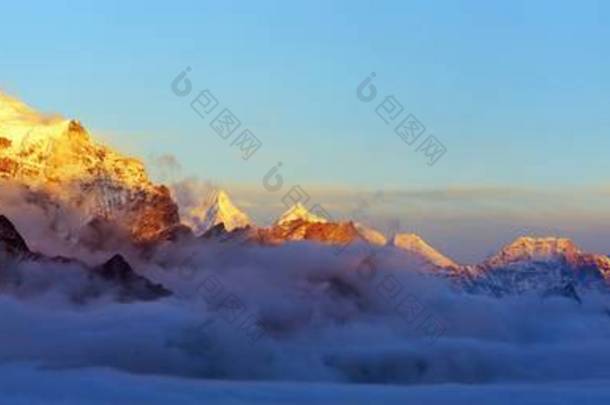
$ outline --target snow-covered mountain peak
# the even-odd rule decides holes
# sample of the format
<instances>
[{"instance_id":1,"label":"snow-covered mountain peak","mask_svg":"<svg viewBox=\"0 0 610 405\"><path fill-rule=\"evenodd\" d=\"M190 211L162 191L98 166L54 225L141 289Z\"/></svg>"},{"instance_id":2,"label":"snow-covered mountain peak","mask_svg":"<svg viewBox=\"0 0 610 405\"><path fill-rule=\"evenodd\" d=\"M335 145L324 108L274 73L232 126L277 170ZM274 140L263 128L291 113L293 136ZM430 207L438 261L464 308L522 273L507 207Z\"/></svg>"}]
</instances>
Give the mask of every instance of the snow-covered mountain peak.
<instances>
[{"instance_id":1,"label":"snow-covered mountain peak","mask_svg":"<svg viewBox=\"0 0 610 405\"><path fill-rule=\"evenodd\" d=\"M95 216L110 219L127 227L129 232L138 240L151 240L163 231L179 223L177 209L166 188L154 185L148 178L144 165L140 160L123 155L109 147L95 142L79 121L39 113L22 102L4 94L0 94L0 178L19 183L33 189L39 189L49 193L54 198L81 210L85 220Z\"/></svg>"},{"instance_id":2,"label":"snow-covered mountain peak","mask_svg":"<svg viewBox=\"0 0 610 405\"><path fill-rule=\"evenodd\" d=\"M549 237L536 238L534 237L520 237L515 240L501 249L499 253L489 259L486 263L492 266L498 266L523 261L548 261L564 259L570 262L576 261L581 252L579 248L569 239L565 238Z\"/></svg>"},{"instance_id":3,"label":"snow-covered mountain peak","mask_svg":"<svg viewBox=\"0 0 610 405\"><path fill-rule=\"evenodd\" d=\"M228 194L223 190L218 189L211 192L207 200L200 206L191 211L190 225L192 226L197 234L202 234L219 224L223 224L226 231L232 231L236 229L243 228L250 226L252 222L246 213L240 210L231 200Z\"/></svg>"},{"instance_id":4,"label":"snow-covered mountain peak","mask_svg":"<svg viewBox=\"0 0 610 405\"><path fill-rule=\"evenodd\" d=\"M607 289L610 284L610 259L606 256L581 251L570 239L553 237L520 237L504 247L496 254L480 265L467 269L474 278L464 280L465 284L474 283L466 288L472 291L484 292L492 295L499 296L510 294L519 294L529 291L564 292L577 287L586 289L595 288Z\"/></svg>"},{"instance_id":5,"label":"snow-covered mountain peak","mask_svg":"<svg viewBox=\"0 0 610 405\"><path fill-rule=\"evenodd\" d=\"M0 94L0 177L21 179L28 184L69 183L73 181L86 182L100 177L132 187L151 190L152 185L147 176L143 163L137 159L124 156L110 148L95 142L81 123L76 120L62 118L58 116L48 116L37 112L25 104L4 94Z\"/></svg>"},{"instance_id":6,"label":"snow-covered mountain peak","mask_svg":"<svg viewBox=\"0 0 610 405\"><path fill-rule=\"evenodd\" d=\"M409 234L402 233L394 235L393 245L412 254L416 255L436 266L444 268L449 267L459 267L456 263L442 254L432 247L424 240L419 235L411 233Z\"/></svg>"},{"instance_id":7,"label":"snow-covered mountain peak","mask_svg":"<svg viewBox=\"0 0 610 405\"><path fill-rule=\"evenodd\" d=\"M284 225L296 220L301 220L305 222L312 223L325 223L328 221L323 218L311 213L308 209L299 202L283 213L276 223L278 225Z\"/></svg>"},{"instance_id":8,"label":"snow-covered mountain peak","mask_svg":"<svg viewBox=\"0 0 610 405\"><path fill-rule=\"evenodd\" d=\"M226 191L222 190L218 190L214 193L213 197L215 201L215 203L222 207L226 209L236 209L229 196Z\"/></svg>"}]
</instances>

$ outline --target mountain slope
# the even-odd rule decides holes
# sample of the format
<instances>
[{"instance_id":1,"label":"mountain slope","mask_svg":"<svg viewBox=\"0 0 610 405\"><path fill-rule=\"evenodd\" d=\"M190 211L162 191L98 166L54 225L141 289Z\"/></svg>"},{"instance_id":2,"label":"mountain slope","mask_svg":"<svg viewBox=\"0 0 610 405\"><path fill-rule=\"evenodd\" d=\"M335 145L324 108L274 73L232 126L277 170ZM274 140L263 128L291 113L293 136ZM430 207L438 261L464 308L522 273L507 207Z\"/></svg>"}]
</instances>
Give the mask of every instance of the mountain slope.
<instances>
[{"instance_id":1,"label":"mountain slope","mask_svg":"<svg viewBox=\"0 0 610 405\"><path fill-rule=\"evenodd\" d=\"M459 266L452 260L448 258L432 247L418 235L414 234L396 234L392 243L396 247L418 257L434 266L441 268L458 268Z\"/></svg>"},{"instance_id":2,"label":"mountain slope","mask_svg":"<svg viewBox=\"0 0 610 405\"><path fill-rule=\"evenodd\" d=\"M178 211L166 187L154 185L148 178L143 164L139 160L125 156L94 141L80 122L55 116L46 116L35 111L24 104L4 94L0 94L0 178L26 185L34 189L43 189L62 201L80 210L84 223L95 217L101 217L122 225L139 242L151 241L164 231L179 223Z\"/></svg>"},{"instance_id":3,"label":"mountain slope","mask_svg":"<svg viewBox=\"0 0 610 405\"><path fill-rule=\"evenodd\" d=\"M387 244L387 239L385 235L376 229L372 228L360 223L353 223L360 236L365 240L374 245L382 246Z\"/></svg>"}]
</instances>

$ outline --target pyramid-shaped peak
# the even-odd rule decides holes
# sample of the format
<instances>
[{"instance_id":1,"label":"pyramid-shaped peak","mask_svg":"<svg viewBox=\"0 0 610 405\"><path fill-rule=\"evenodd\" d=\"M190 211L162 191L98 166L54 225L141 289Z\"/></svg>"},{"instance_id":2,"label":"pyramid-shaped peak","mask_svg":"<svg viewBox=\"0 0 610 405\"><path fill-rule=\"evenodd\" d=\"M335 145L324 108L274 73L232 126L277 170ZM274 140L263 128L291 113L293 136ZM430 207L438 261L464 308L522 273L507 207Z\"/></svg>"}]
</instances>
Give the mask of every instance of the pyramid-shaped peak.
<instances>
[{"instance_id":1,"label":"pyramid-shaped peak","mask_svg":"<svg viewBox=\"0 0 610 405\"><path fill-rule=\"evenodd\" d=\"M191 211L193 226L197 234L203 234L217 225L223 224L226 231L233 231L233 230L250 226L252 222L246 213L239 209L232 201L227 192L221 189L217 189L212 191L206 201L200 206Z\"/></svg>"},{"instance_id":2,"label":"pyramid-shaped peak","mask_svg":"<svg viewBox=\"0 0 610 405\"><path fill-rule=\"evenodd\" d=\"M301 220L305 222L314 223L326 223L327 220L310 212L302 203L298 202L282 214L277 221L277 225L284 225L296 220Z\"/></svg>"},{"instance_id":3,"label":"pyramid-shaped peak","mask_svg":"<svg viewBox=\"0 0 610 405\"><path fill-rule=\"evenodd\" d=\"M228 208L236 207L232 201L229 195L225 190L221 189L215 189L209 193L207 200L207 204L211 206L211 205L215 205L222 206Z\"/></svg>"}]
</instances>

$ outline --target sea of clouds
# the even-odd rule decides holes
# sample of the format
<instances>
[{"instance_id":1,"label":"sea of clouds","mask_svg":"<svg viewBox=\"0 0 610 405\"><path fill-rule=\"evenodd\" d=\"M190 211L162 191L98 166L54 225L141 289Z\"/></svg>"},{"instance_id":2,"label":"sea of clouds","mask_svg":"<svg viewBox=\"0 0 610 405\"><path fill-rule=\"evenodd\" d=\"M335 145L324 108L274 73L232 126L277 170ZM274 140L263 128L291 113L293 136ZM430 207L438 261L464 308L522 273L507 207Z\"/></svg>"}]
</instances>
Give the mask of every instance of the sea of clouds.
<instances>
[{"instance_id":1,"label":"sea of clouds","mask_svg":"<svg viewBox=\"0 0 610 405\"><path fill-rule=\"evenodd\" d=\"M107 297L76 304L70 294L85 279L77 272L57 264L5 263L0 271L18 274L20 288L0 288L0 371L14 375L11 387L20 386L19 376L66 385L88 379L99 388L115 380L118 387L145 387L145 381L159 382L152 392L193 393L203 391L217 393L236 390L235 404L249 394L263 402L272 402L274 386L281 395L310 397L301 383L313 384L324 395L341 397L342 390L352 390L354 400L383 392L391 398L425 398L425 391L406 391L398 387L415 387L433 392L467 392L475 386L492 396L510 392L549 392L569 386L565 399L589 389L601 398L609 392L595 382L610 380L610 302L604 295L584 294L582 304L563 297L541 298L537 293L501 299L465 294L446 279L421 271L423 263L403 252L388 248L356 245L344 250L302 241L277 247L262 247L233 241L221 242L194 240L165 245L144 254L127 249L123 252L137 272L168 287L175 295L153 302L116 303ZM21 212L9 209L9 216L33 243L49 251L66 241L47 236L48 215L24 205ZM66 242L59 251L93 261L108 257L116 251L90 252ZM12 390L6 382L0 384L0 394L14 399L21 395L35 403L36 389L27 394ZM24 295L22 286L37 286ZM43 240L55 240L50 246Z\"/></svg>"}]
</instances>

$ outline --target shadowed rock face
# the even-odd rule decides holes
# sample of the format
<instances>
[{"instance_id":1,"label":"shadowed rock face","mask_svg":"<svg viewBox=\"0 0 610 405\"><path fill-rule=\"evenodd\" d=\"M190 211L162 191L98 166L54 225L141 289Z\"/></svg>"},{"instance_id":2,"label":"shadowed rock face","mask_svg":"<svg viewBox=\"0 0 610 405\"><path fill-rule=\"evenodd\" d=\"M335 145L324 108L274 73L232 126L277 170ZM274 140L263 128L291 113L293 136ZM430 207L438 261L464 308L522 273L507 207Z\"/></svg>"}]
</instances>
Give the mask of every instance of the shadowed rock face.
<instances>
[{"instance_id":1,"label":"shadowed rock face","mask_svg":"<svg viewBox=\"0 0 610 405\"><path fill-rule=\"evenodd\" d=\"M52 258L30 251L25 241L10 220L4 216L0 215L0 258L7 257L16 262L10 266L10 273L2 274L5 269L0 266L0 275L4 276L0 282L7 290L20 291L26 290L31 293L36 291L36 281L32 285L28 284L27 267L21 264L30 264L41 266L49 276L52 284L54 275L61 273L62 269L76 269L82 271L83 276L83 282L67 289L69 297L77 303L82 303L105 294L113 294L119 301L126 302L139 300L148 301L158 299L171 295L170 291L158 284L154 284L146 278L136 273L126 260L120 255L116 255L102 265L92 268L79 261L63 257L56 257ZM63 277L59 276L56 281L62 284Z\"/></svg>"},{"instance_id":2,"label":"shadowed rock face","mask_svg":"<svg viewBox=\"0 0 610 405\"><path fill-rule=\"evenodd\" d=\"M12 256L25 255L31 253L25 241L18 232L10 220L4 216L0 214L0 250Z\"/></svg>"},{"instance_id":3,"label":"shadowed rock face","mask_svg":"<svg viewBox=\"0 0 610 405\"><path fill-rule=\"evenodd\" d=\"M132 268L126 260L119 254L117 254L96 269L97 274L98 274L103 278L109 280L116 280L127 281L133 279L135 274Z\"/></svg>"}]
</instances>

